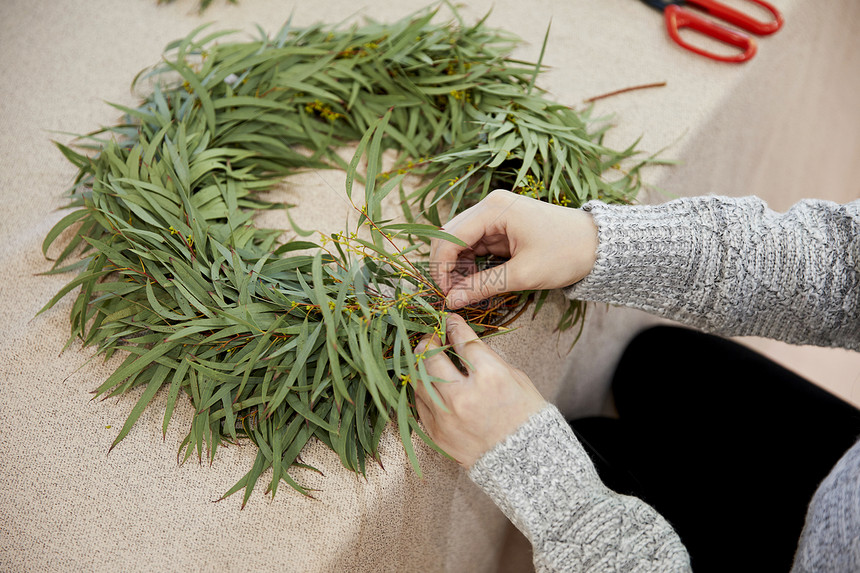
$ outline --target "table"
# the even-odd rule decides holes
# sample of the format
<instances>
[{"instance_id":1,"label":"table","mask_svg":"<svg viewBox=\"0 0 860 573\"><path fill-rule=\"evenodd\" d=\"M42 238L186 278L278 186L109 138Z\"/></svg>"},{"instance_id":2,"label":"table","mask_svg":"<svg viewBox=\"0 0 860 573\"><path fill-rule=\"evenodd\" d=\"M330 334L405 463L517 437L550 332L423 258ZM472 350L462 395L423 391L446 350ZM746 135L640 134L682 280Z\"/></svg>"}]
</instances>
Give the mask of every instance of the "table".
<instances>
[{"instance_id":1,"label":"table","mask_svg":"<svg viewBox=\"0 0 860 573\"><path fill-rule=\"evenodd\" d=\"M4 195L0 215L0 321L5 329L0 345L0 461L4 494L0 500L0 567L4 570L84 570L489 571L521 569L526 554L503 550L510 533L506 519L457 467L418 445L424 480L414 476L393 432L384 437L381 454L386 468L370 470L366 482L341 468L336 456L318 445L307 447L303 459L326 472L324 477L297 471L306 484L320 489L314 501L285 489L273 500L256 492L242 512L238 498L212 503L251 467L253 447L220 448L213 466L177 465L174 457L191 412L178 409L165 441L160 438L162 400L146 411L124 442L107 456L107 449L134 403L134 397L91 403L89 393L116 366L88 360L90 353L74 346L60 355L68 330L69 298L45 315L32 317L69 278L33 276L49 267L39 251L42 238L60 217L61 193L69 184L73 171L49 141L69 138L52 132L84 133L117 118L103 100L134 104L127 88L136 71L157 61L164 46L204 21L251 32L255 22L272 31L292 14L297 26L352 16L358 6L345 0L321 0L308 4L268 0L217 1L200 17L192 0L157 7L155 0L70 0L66 2L7 0L0 5L0 110L0 189ZM517 54L536 59L547 24L553 19L546 59L551 69L541 83L560 101L575 105L586 98L629 86L666 80L666 87L627 93L597 102L594 114L615 114L607 143L619 147L642 135L641 148L681 160L679 167L649 169L646 180L664 191L644 194L643 201L709 193L762 196L780 210L806 195L844 201L860 196L860 33L860 4L852 0L773 0L787 17L784 30L762 41L757 59L742 66L720 64L691 55L668 41L659 16L641 3L624 0L536 0L527 6L512 0L476 0L461 12L473 22L493 7L489 23L516 32L529 42ZM562 302L557 295L535 320L522 320L518 332L493 341L500 353L526 371L544 393L570 415L588 415L606 409L607 379L618 353L639 328L656 320L633 310L593 307L580 343L569 353L570 335L552 333ZM842 395L860 401L860 395L848 386L859 371L856 354L817 350L773 348L801 371L813 361L842 365ZM342 174L304 174L275 193L286 202L342 186ZM327 228L343 221L322 202L304 201L294 214L307 227ZM378 19L394 20L422 6L423 2L385 0L368 4L361 11ZM828 370L809 370L814 379L829 377ZM270 219L262 223L286 227L286 220Z\"/></svg>"}]
</instances>

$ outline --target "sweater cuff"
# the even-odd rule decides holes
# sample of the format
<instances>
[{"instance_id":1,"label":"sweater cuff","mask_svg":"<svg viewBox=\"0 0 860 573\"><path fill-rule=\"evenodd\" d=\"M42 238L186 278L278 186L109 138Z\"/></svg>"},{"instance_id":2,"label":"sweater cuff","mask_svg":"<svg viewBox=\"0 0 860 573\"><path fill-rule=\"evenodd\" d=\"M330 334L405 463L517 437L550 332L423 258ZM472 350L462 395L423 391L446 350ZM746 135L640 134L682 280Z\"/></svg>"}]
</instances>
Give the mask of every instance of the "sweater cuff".
<instances>
[{"instance_id":1,"label":"sweater cuff","mask_svg":"<svg viewBox=\"0 0 860 573\"><path fill-rule=\"evenodd\" d=\"M626 206L589 202L582 208L591 212L598 231L597 259L589 276L564 290L568 297L632 307L723 336L751 335L767 337L795 344L811 344L858 349L857 293L860 280L857 271L857 248L858 202L841 207L832 202L804 200L782 215L771 210L756 197L733 198L710 196L678 199L660 205Z\"/></svg>"},{"instance_id":2,"label":"sweater cuff","mask_svg":"<svg viewBox=\"0 0 860 573\"><path fill-rule=\"evenodd\" d=\"M533 544L532 532L553 531L553 520L561 516L569 516L571 511L576 511L577 499L583 499L583 493L596 488L605 489L590 459L555 405L548 404L513 433L478 459L469 470L469 476L500 508L516 527L526 535Z\"/></svg>"},{"instance_id":3,"label":"sweater cuff","mask_svg":"<svg viewBox=\"0 0 860 573\"><path fill-rule=\"evenodd\" d=\"M666 293L689 292L691 281L697 281L697 270L690 262L698 260L696 251L715 250L713 245L696 243L691 237L703 237L701 219L690 216L691 206L685 201L672 202L657 206L608 205L599 201L590 201L582 208L590 212L598 229L598 253L593 269L584 279L566 288L564 292L570 298L627 305L662 314L667 304ZM709 243L705 233L702 243Z\"/></svg>"},{"instance_id":4,"label":"sweater cuff","mask_svg":"<svg viewBox=\"0 0 860 573\"><path fill-rule=\"evenodd\" d=\"M744 234L751 226L760 225L765 212L765 205L755 197L744 198L708 197L704 198L683 198L659 205L637 206L609 205L596 201L589 202L583 208L591 212L598 229L598 249L596 262L590 274L564 291L567 297L631 307L710 331L717 331L729 335L738 333L749 318L749 312L739 312L734 307L737 293L727 292L727 276L734 280L754 280L744 269L743 261L731 257L731 245L759 241Z\"/></svg>"}]
</instances>

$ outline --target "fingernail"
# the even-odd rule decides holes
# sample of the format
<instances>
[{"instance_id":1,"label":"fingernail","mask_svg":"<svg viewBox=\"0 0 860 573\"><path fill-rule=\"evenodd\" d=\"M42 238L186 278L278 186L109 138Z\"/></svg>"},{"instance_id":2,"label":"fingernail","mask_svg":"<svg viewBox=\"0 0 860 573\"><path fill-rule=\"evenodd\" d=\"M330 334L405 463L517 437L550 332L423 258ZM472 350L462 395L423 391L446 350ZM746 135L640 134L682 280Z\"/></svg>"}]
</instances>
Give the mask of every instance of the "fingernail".
<instances>
[{"instance_id":1,"label":"fingernail","mask_svg":"<svg viewBox=\"0 0 860 573\"><path fill-rule=\"evenodd\" d=\"M460 315L455 313L452 313L448 315L446 322L446 331L450 332L463 324L465 324L465 320Z\"/></svg>"}]
</instances>

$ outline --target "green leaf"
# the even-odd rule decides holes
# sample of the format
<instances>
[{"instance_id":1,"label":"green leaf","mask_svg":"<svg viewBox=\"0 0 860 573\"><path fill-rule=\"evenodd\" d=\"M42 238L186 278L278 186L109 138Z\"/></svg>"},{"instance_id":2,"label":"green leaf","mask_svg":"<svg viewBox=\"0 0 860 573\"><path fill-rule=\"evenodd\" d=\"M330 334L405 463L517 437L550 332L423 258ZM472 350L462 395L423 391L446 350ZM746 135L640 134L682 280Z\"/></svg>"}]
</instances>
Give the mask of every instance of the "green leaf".
<instances>
[{"instance_id":1,"label":"green leaf","mask_svg":"<svg viewBox=\"0 0 860 573\"><path fill-rule=\"evenodd\" d=\"M162 385L170 371L166 366L158 366L146 389L143 393L127 418L123 427L109 448L109 452L121 441L125 438L138 419Z\"/></svg>"},{"instance_id":2,"label":"green leaf","mask_svg":"<svg viewBox=\"0 0 860 573\"><path fill-rule=\"evenodd\" d=\"M75 223L89 215L88 211L84 209L72 211L55 224L46 236L42 244L42 251L43 255L47 256L47 252L50 246L62 232Z\"/></svg>"},{"instance_id":3,"label":"green leaf","mask_svg":"<svg viewBox=\"0 0 860 573\"><path fill-rule=\"evenodd\" d=\"M409 461L419 478L423 476L412 444L409 423L409 419L411 415L408 407L407 386L404 386L400 392L397 408L397 421L401 439Z\"/></svg>"},{"instance_id":4,"label":"green leaf","mask_svg":"<svg viewBox=\"0 0 860 573\"><path fill-rule=\"evenodd\" d=\"M465 247L469 246L460 239L448 233L433 225L419 224L398 223L396 224L390 224L382 226L381 230L385 232L389 232L393 231L399 234L400 232L423 238L439 238L456 244Z\"/></svg>"},{"instance_id":5,"label":"green leaf","mask_svg":"<svg viewBox=\"0 0 860 573\"><path fill-rule=\"evenodd\" d=\"M179 364L179 367L174 371L168 393L162 428L163 437L165 438L171 417L175 407L181 385L185 380L189 365L189 361L182 359Z\"/></svg>"}]
</instances>

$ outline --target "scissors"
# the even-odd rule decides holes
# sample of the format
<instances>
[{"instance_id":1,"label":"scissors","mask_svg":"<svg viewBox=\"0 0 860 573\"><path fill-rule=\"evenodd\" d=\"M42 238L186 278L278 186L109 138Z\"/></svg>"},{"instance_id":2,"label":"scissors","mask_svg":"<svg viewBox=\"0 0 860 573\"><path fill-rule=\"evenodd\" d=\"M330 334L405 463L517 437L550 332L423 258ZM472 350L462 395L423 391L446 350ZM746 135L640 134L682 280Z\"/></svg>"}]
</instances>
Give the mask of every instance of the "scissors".
<instances>
[{"instance_id":1,"label":"scissors","mask_svg":"<svg viewBox=\"0 0 860 573\"><path fill-rule=\"evenodd\" d=\"M721 25L694 12L684 8L685 4L694 6L716 18L759 36L771 34L780 29L784 20L780 12L774 7L763 0L749 0L770 12L773 16L772 21L762 22L715 0L641 0L646 4L665 13L666 26L670 37L678 44L686 49L715 60L736 63L747 61L755 55L757 48L755 39L743 33ZM680 36L679 29L690 28L721 42L737 47L743 51L733 55L721 55L702 49L687 42Z\"/></svg>"}]
</instances>

